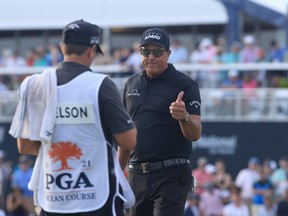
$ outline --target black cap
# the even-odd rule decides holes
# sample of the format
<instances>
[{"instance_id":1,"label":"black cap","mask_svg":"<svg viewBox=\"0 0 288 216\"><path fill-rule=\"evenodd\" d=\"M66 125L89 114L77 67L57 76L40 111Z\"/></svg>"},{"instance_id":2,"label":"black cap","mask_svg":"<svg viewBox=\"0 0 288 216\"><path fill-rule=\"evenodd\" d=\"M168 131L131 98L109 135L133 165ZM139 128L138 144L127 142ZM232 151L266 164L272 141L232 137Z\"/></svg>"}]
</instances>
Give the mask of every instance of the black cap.
<instances>
[{"instance_id":1,"label":"black cap","mask_svg":"<svg viewBox=\"0 0 288 216\"><path fill-rule=\"evenodd\" d=\"M154 27L156 28L152 28L148 29L142 34L141 39L140 46L142 46L149 43L158 45L164 48L166 49L164 50L169 50L170 46L170 40L168 35L164 30Z\"/></svg>"},{"instance_id":2,"label":"black cap","mask_svg":"<svg viewBox=\"0 0 288 216\"><path fill-rule=\"evenodd\" d=\"M96 50L103 55L103 53L99 45L100 38L102 30L99 26L89 23L81 19L68 24L63 30L62 37L62 41L67 44L73 44L84 45L89 46L96 45Z\"/></svg>"}]
</instances>

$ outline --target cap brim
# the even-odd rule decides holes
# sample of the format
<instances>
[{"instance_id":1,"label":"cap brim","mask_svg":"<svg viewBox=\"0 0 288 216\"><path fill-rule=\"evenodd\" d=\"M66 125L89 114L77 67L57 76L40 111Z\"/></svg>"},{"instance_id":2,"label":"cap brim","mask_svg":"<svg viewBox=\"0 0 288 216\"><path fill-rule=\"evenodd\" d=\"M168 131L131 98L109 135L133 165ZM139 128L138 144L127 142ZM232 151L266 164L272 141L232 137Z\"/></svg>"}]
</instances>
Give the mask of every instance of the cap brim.
<instances>
[{"instance_id":1,"label":"cap brim","mask_svg":"<svg viewBox=\"0 0 288 216\"><path fill-rule=\"evenodd\" d=\"M148 44L154 44L159 46L165 48L165 46L162 46L164 45L153 41L151 42L152 41L147 41L143 43L139 46L141 47Z\"/></svg>"},{"instance_id":2,"label":"cap brim","mask_svg":"<svg viewBox=\"0 0 288 216\"><path fill-rule=\"evenodd\" d=\"M98 45L100 44L96 44L96 49L97 53L101 53L103 56L104 54L102 51L100 46Z\"/></svg>"}]
</instances>

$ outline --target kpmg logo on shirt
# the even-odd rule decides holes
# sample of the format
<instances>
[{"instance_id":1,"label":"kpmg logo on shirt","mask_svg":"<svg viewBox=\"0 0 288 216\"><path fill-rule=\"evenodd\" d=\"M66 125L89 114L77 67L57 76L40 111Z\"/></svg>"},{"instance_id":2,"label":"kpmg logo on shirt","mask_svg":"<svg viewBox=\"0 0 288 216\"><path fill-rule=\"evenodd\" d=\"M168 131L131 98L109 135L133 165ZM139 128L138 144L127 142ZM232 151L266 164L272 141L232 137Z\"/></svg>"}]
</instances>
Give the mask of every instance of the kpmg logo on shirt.
<instances>
[{"instance_id":1,"label":"kpmg logo on shirt","mask_svg":"<svg viewBox=\"0 0 288 216\"><path fill-rule=\"evenodd\" d=\"M130 93L127 94L127 96L140 96L140 94L137 89L133 89Z\"/></svg>"},{"instance_id":2,"label":"kpmg logo on shirt","mask_svg":"<svg viewBox=\"0 0 288 216\"><path fill-rule=\"evenodd\" d=\"M190 106L194 106L193 105L197 108L200 107L200 102L199 102L195 100L191 101L189 104Z\"/></svg>"}]
</instances>

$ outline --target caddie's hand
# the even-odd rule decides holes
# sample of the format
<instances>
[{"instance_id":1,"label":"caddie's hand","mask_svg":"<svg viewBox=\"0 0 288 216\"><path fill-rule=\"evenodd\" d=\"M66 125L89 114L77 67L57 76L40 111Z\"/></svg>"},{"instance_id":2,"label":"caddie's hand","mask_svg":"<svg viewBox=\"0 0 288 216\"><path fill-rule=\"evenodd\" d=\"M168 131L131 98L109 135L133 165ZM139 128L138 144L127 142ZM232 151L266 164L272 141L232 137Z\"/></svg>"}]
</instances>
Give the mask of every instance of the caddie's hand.
<instances>
[{"instance_id":1,"label":"caddie's hand","mask_svg":"<svg viewBox=\"0 0 288 216\"><path fill-rule=\"evenodd\" d=\"M175 102L171 103L171 105L169 107L170 112L172 116L175 120L180 121L184 119L185 119L186 111L185 104L183 100L182 100L184 93L182 90L178 95L178 96Z\"/></svg>"}]
</instances>

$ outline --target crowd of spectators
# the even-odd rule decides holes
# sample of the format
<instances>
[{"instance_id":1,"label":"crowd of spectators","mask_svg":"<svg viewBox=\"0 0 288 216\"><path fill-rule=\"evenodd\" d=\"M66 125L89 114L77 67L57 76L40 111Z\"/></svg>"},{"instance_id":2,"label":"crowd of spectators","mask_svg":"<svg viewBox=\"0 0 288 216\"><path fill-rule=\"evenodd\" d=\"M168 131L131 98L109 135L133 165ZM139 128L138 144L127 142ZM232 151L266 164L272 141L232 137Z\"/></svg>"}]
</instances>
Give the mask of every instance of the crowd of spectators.
<instances>
[{"instance_id":1,"label":"crowd of spectators","mask_svg":"<svg viewBox=\"0 0 288 216\"><path fill-rule=\"evenodd\" d=\"M8 157L5 152L1 148L0 153L0 216L36 216L36 214L33 199L33 192L28 189L28 183L31 177L34 163L34 159L32 157L25 155L21 155L15 165Z\"/></svg>"},{"instance_id":2,"label":"crowd of spectators","mask_svg":"<svg viewBox=\"0 0 288 216\"><path fill-rule=\"evenodd\" d=\"M247 166L240 169L232 176L226 168L226 161L220 158L212 161L207 158L202 156L197 159L197 163L192 170L192 174L196 177L198 186L195 191L190 190L186 202L184 216L288 216L288 155L284 155L276 161L267 158L261 161L255 156L250 158L247 162ZM27 185L31 176L34 163L34 158L27 156L20 156L18 161L15 165L6 157L4 151L0 149L0 215L9 215L36 216L34 208L32 194Z\"/></svg>"},{"instance_id":3,"label":"crowd of spectators","mask_svg":"<svg viewBox=\"0 0 288 216\"><path fill-rule=\"evenodd\" d=\"M246 35L241 42L235 41L229 47L226 43L225 39L220 38L215 41L209 38L203 38L190 50L184 46L182 42L177 37L171 41L171 55L168 62L175 64L187 63L204 64L215 64L246 63L269 62L288 62L288 49L280 46L276 40L270 40L269 49L265 50L257 43L252 35ZM288 87L287 70L281 70L270 71L260 70L250 70L231 72L226 70L222 71L216 70L206 70L196 71L195 78L201 88L227 87L230 82L230 73L237 74L238 79L237 84L232 86L237 88L280 87ZM47 48L40 45L26 51L25 55L19 55L19 53L8 48L1 50L0 61L0 67L23 67L27 66L36 67L56 66L63 58L58 45L54 44L50 44ZM110 76L128 76L132 74L137 73L142 70L141 60L139 52L139 42L134 42L131 47L124 47L116 48L110 51L103 45L104 56L99 55L93 64L96 65L122 65L124 69L118 73L114 73ZM18 75L14 76L7 74L0 74L0 90L12 90L17 88L23 76Z\"/></svg>"},{"instance_id":4,"label":"crowd of spectators","mask_svg":"<svg viewBox=\"0 0 288 216\"><path fill-rule=\"evenodd\" d=\"M225 162L220 159L211 164L206 157L198 157L197 166L191 173L197 178L198 186L195 192L188 195L185 210L184 216L259 216L281 216L288 215L288 156L283 156L277 162L269 159L264 160L262 164L257 157L251 157L248 162L246 167L238 171L234 179L227 171Z\"/></svg>"}]
</instances>

